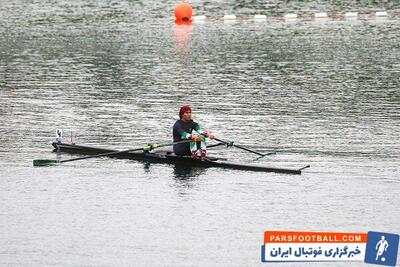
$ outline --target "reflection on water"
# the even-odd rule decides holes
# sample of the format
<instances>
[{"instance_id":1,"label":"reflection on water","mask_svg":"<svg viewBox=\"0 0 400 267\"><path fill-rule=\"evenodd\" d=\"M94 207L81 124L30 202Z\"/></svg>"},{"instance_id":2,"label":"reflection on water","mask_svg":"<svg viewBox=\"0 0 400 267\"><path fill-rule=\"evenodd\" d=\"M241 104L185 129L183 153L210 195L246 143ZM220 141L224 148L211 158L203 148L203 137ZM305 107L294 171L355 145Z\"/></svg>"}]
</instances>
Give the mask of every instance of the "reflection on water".
<instances>
[{"instance_id":1,"label":"reflection on water","mask_svg":"<svg viewBox=\"0 0 400 267\"><path fill-rule=\"evenodd\" d=\"M178 164L180 163L171 164L143 162L143 168L146 173L151 173L151 168L158 165L164 165L168 166L168 168L172 167L173 171L173 175L175 179L179 184L184 183L188 181L193 181L193 177L194 178L198 177L205 173L207 168L201 167L194 167L187 164Z\"/></svg>"},{"instance_id":2,"label":"reflection on water","mask_svg":"<svg viewBox=\"0 0 400 267\"><path fill-rule=\"evenodd\" d=\"M199 167L192 167L187 165L181 164L174 164L173 169L173 175L175 183L174 182L173 186L177 191L179 196L190 196L193 192L198 186L199 181L207 172L207 168Z\"/></svg>"},{"instance_id":3,"label":"reflection on water","mask_svg":"<svg viewBox=\"0 0 400 267\"><path fill-rule=\"evenodd\" d=\"M198 177L206 172L206 168L202 167L195 167L189 166L186 164L174 164L173 171L175 177L177 181L179 181L178 180L183 182L187 180L190 180L191 178Z\"/></svg>"},{"instance_id":4,"label":"reflection on water","mask_svg":"<svg viewBox=\"0 0 400 267\"><path fill-rule=\"evenodd\" d=\"M176 24L173 26L175 42L176 46L177 60L180 64L185 65L189 63L190 57L190 44L192 37L192 25L182 24L180 25Z\"/></svg>"}]
</instances>

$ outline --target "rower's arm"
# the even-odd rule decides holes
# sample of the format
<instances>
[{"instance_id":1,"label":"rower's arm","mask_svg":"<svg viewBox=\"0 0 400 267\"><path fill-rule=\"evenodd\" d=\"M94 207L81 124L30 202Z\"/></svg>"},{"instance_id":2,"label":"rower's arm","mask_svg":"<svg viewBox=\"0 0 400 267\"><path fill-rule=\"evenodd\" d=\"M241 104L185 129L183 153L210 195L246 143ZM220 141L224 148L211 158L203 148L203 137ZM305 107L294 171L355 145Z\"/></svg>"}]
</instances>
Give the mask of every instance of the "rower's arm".
<instances>
[{"instance_id":1,"label":"rower's arm","mask_svg":"<svg viewBox=\"0 0 400 267\"><path fill-rule=\"evenodd\" d=\"M190 139L191 134L186 131L185 130L181 125L182 124L178 121L174 124L173 128L173 132L174 138L178 138L182 140L186 140Z\"/></svg>"},{"instance_id":2,"label":"rower's arm","mask_svg":"<svg viewBox=\"0 0 400 267\"><path fill-rule=\"evenodd\" d=\"M192 135L189 133L185 131L184 130L181 134L181 138L184 139L192 139Z\"/></svg>"},{"instance_id":3,"label":"rower's arm","mask_svg":"<svg viewBox=\"0 0 400 267\"><path fill-rule=\"evenodd\" d=\"M211 139L214 139L215 138L213 134L205 130L198 124L197 124L195 128L193 129L197 132L201 135L202 135Z\"/></svg>"},{"instance_id":4,"label":"rower's arm","mask_svg":"<svg viewBox=\"0 0 400 267\"><path fill-rule=\"evenodd\" d=\"M197 125L194 127L194 130L200 134L205 136L208 137L208 132L202 128L199 124L195 124Z\"/></svg>"}]
</instances>

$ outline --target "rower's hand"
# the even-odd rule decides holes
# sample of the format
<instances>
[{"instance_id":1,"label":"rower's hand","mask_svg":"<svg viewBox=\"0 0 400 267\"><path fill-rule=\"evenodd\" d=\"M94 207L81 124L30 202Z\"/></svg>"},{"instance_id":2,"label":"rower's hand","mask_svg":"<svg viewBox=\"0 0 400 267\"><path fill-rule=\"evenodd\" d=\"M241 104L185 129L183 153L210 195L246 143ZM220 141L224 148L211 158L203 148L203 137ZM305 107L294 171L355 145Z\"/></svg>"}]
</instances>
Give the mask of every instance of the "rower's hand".
<instances>
[{"instance_id":1,"label":"rower's hand","mask_svg":"<svg viewBox=\"0 0 400 267\"><path fill-rule=\"evenodd\" d=\"M209 139L215 139L215 136L211 133L209 133L208 136Z\"/></svg>"},{"instance_id":2,"label":"rower's hand","mask_svg":"<svg viewBox=\"0 0 400 267\"><path fill-rule=\"evenodd\" d=\"M197 135L192 134L191 136L191 140L195 141L196 142L201 142L202 140L202 138Z\"/></svg>"}]
</instances>

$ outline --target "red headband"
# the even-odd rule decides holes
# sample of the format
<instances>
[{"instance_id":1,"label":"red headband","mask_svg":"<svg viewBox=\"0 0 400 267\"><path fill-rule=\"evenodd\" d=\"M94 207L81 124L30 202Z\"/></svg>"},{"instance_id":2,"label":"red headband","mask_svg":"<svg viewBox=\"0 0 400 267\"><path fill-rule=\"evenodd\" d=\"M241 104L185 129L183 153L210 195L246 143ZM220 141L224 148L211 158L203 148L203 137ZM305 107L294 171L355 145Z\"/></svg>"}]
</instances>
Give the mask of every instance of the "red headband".
<instances>
[{"instance_id":1,"label":"red headband","mask_svg":"<svg viewBox=\"0 0 400 267\"><path fill-rule=\"evenodd\" d=\"M190 111L191 111L191 107L189 105L185 105L181 107L179 113L179 117L182 118L182 116L185 112Z\"/></svg>"}]
</instances>

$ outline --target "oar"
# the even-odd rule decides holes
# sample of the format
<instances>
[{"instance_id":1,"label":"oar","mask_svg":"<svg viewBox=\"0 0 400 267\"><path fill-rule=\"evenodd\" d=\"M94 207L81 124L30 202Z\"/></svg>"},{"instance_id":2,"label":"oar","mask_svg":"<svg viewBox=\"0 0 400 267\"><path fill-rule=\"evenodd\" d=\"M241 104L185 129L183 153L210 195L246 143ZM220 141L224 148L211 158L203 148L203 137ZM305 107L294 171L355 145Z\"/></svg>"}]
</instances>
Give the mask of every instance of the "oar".
<instances>
[{"instance_id":1,"label":"oar","mask_svg":"<svg viewBox=\"0 0 400 267\"><path fill-rule=\"evenodd\" d=\"M273 155L277 154L275 153L277 152L268 152L270 153L263 154L263 155L258 157L251 161L256 161L266 156Z\"/></svg>"},{"instance_id":2,"label":"oar","mask_svg":"<svg viewBox=\"0 0 400 267\"><path fill-rule=\"evenodd\" d=\"M303 170L307 168L310 168L310 165L307 165L299 169L299 171Z\"/></svg>"},{"instance_id":3,"label":"oar","mask_svg":"<svg viewBox=\"0 0 400 267\"><path fill-rule=\"evenodd\" d=\"M268 155L275 154L275 152L264 154L261 153L244 147L234 144L231 142L221 140L217 138L215 138L216 141L229 145L233 145L233 146L246 151L259 155L260 157L256 159L258 159L264 157Z\"/></svg>"},{"instance_id":4,"label":"oar","mask_svg":"<svg viewBox=\"0 0 400 267\"><path fill-rule=\"evenodd\" d=\"M219 146L224 145L226 144L224 143L216 143L218 144L208 145L207 144L207 149L210 148Z\"/></svg>"},{"instance_id":5,"label":"oar","mask_svg":"<svg viewBox=\"0 0 400 267\"><path fill-rule=\"evenodd\" d=\"M64 160L57 160L43 159L39 159L33 160L33 166L44 166L57 164L67 162L86 159L99 157L115 155L123 153L138 151L142 150L146 152L156 148L174 145L177 144L191 142L191 140L182 140L184 141L172 142L174 143L155 144L151 144L144 147L125 150L121 151L117 151L109 152L93 155L82 157Z\"/></svg>"}]
</instances>

